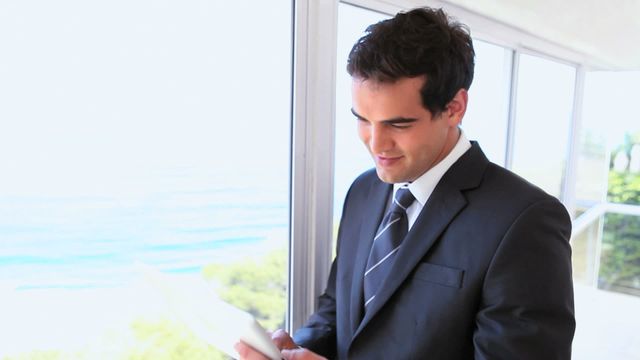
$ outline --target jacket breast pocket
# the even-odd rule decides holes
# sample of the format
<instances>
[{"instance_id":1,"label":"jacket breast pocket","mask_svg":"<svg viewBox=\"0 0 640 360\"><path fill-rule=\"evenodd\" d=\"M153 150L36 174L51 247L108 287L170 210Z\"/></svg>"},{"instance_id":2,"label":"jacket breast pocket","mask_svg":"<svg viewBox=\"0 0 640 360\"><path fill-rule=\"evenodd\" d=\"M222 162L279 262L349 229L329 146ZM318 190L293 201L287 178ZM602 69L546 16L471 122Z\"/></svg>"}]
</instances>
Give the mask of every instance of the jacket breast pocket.
<instances>
[{"instance_id":1,"label":"jacket breast pocket","mask_svg":"<svg viewBox=\"0 0 640 360\"><path fill-rule=\"evenodd\" d=\"M460 288L462 287L464 275L464 270L445 266L422 262L418 266L414 272L413 278L416 280L438 284L451 287Z\"/></svg>"}]
</instances>

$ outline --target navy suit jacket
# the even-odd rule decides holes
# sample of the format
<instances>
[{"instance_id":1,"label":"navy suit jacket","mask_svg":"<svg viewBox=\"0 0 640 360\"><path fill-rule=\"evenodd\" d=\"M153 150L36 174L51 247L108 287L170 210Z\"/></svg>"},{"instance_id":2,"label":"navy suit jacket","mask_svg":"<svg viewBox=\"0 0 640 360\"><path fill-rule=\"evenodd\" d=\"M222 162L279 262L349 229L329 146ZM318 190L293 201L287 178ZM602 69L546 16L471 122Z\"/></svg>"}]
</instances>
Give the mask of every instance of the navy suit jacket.
<instances>
[{"instance_id":1,"label":"navy suit jacket","mask_svg":"<svg viewBox=\"0 0 640 360\"><path fill-rule=\"evenodd\" d=\"M445 173L414 223L396 256L392 270L365 313L363 309L363 277L374 234L381 220L392 189L391 185L381 182L373 169L364 173L352 184L345 200L338 238L337 256L333 263L325 292L320 296L318 309L294 336L295 342L329 358L350 359L534 359L539 360L570 359L571 345L575 327L569 239L572 225L565 208L558 200L514 174L488 161L477 144L473 143L471 148Z\"/></svg>"}]
</instances>

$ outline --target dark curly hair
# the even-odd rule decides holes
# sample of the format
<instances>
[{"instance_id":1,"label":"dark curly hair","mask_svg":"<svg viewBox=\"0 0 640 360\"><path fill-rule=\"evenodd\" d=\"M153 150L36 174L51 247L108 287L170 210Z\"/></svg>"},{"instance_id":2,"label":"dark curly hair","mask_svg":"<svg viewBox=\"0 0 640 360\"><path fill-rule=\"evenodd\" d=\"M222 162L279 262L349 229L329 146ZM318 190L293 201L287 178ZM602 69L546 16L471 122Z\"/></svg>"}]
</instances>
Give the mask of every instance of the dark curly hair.
<instances>
[{"instance_id":1,"label":"dark curly hair","mask_svg":"<svg viewBox=\"0 0 640 360\"><path fill-rule=\"evenodd\" d=\"M383 82L393 82L404 77L415 77L426 75L426 81L421 90L422 105L435 116L445 109L447 105L461 88L468 90L473 80L474 68L474 50L468 27L449 18L442 10L425 7L398 14L394 17L369 26L366 30L366 34L353 46L348 58L347 71L352 77Z\"/></svg>"}]
</instances>

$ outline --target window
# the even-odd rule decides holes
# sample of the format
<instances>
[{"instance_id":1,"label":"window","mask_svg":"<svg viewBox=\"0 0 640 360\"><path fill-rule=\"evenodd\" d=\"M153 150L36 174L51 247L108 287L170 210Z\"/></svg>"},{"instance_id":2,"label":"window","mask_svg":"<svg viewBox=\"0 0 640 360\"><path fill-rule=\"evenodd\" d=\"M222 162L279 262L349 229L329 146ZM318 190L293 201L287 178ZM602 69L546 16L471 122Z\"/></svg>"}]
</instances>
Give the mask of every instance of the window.
<instances>
[{"instance_id":1,"label":"window","mask_svg":"<svg viewBox=\"0 0 640 360\"><path fill-rule=\"evenodd\" d=\"M474 48L476 55L475 62L474 79L469 92L469 100L468 107L461 126L468 139L477 141L488 158L495 163L504 166L507 142L508 124L508 110L511 75L511 67L513 51L502 47L478 40L474 40Z\"/></svg>"},{"instance_id":2,"label":"window","mask_svg":"<svg viewBox=\"0 0 640 360\"><path fill-rule=\"evenodd\" d=\"M637 323L629 314L634 313L640 303L640 265L637 260L640 250L638 232L640 225L640 193L637 189L640 182L640 160L634 147L638 142L639 127L634 119L633 107L611 104L634 104L634 90L640 78L640 72L600 72L586 72L577 173L576 196L579 216L576 220L572 244L578 327L574 344L574 355L586 358L608 358L631 359L638 351L637 343L628 335L637 333Z\"/></svg>"},{"instance_id":3,"label":"window","mask_svg":"<svg viewBox=\"0 0 640 360\"><path fill-rule=\"evenodd\" d=\"M574 98L575 74L575 68L556 62L539 57L523 54L520 58L518 77L516 108L516 118L512 167L514 171L556 197L560 197L566 163Z\"/></svg>"},{"instance_id":4,"label":"window","mask_svg":"<svg viewBox=\"0 0 640 360\"><path fill-rule=\"evenodd\" d=\"M609 136L611 153L608 180L607 199L610 211L606 214L602 239L602 248L599 271L598 286L603 289L640 296L640 126L636 120L633 107L625 106L611 106L611 104L633 104L635 100L634 90L640 77L640 72L625 72L621 73L592 73L592 93L600 93L599 102L590 106L600 111L599 121L604 123ZM604 119L615 119L615 121L608 121Z\"/></svg>"},{"instance_id":5,"label":"window","mask_svg":"<svg viewBox=\"0 0 640 360\"><path fill-rule=\"evenodd\" d=\"M137 0L89 4L70 1L0 4L0 240L1 355L43 353L58 356L92 358L91 354L147 357L181 348L186 359L212 351L178 326L164 321L165 309L158 308L159 299L137 282L136 260L153 266L187 283L194 277L217 283L220 296L241 305L248 295L262 300L254 311L267 327L276 328L285 319L289 214L289 178L291 71L291 4L287 2L268 3L186 1L172 3ZM232 285L231 276L243 278L240 285Z\"/></svg>"}]
</instances>

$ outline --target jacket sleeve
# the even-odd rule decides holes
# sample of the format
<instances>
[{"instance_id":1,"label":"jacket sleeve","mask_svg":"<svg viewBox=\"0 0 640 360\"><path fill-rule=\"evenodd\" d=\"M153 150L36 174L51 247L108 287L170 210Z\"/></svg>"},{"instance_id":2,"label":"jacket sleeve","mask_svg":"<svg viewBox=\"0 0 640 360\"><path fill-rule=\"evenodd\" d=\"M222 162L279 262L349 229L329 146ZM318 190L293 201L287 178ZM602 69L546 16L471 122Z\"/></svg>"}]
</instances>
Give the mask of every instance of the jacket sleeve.
<instances>
[{"instance_id":1,"label":"jacket sleeve","mask_svg":"<svg viewBox=\"0 0 640 360\"><path fill-rule=\"evenodd\" d=\"M296 331L293 338L298 345L309 349L329 359L336 358L337 350L337 328L336 281L338 274L338 264L342 252L341 248L344 228L342 224L349 223L353 220L353 214L360 214L359 209L360 204L366 203L364 199L368 193L361 189L368 189L372 179L378 180L374 168L364 173L356 179L347 192L343 205L342 216L338 233L336 252L337 254L332 264L325 292L318 298L318 308L305 325Z\"/></svg>"},{"instance_id":2,"label":"jacket sleeve","mask_svg":"<svg viewBox=\"0 0 640 360\"><path fill-rule=\"evenodd\" d=\"M505 234L492 259L484 279L474 335L475 359L571 359L571 345L575 328L571 258L571 250L569 242L571 227L570 219L563 205L555 199L545 199L531 205L520 214Z\"/></svg>"},{"instance_id":3,"label":"jacket sleeve","mask_svg":"<svg viewBox=\"0 0 640 360\"><path fill-rule=\"evenodd\" d=\"M330 359L335 358L336 350L336 308L335 285L337 260L334 260L331 269L326 290L319 298L317 310L309 319L305 325L296 331L293 338L297 344Z\"/></svg>"}]
</instances>

